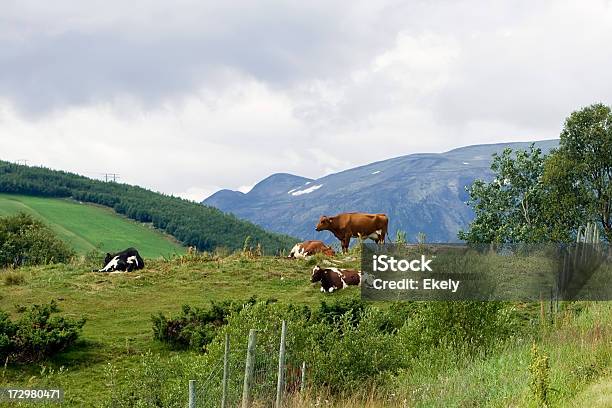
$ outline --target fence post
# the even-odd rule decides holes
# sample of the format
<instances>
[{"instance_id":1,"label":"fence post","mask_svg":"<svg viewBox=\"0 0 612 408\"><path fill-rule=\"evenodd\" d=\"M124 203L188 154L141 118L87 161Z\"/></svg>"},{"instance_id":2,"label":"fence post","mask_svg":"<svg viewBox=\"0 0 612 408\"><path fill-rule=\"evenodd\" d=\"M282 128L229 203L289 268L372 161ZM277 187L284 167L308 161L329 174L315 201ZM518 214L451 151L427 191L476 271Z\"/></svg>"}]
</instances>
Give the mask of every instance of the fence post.
<instances>
[{"instance_id":1,"label":"fence post","mask_svg":"<svg viewBox=\"0 0 612 408\"><path fill-rule=\"evenodd\" d=\"M194 380L189 380L189 408L196 408L196 381Z\"/></svg>"},{"instance_id":2,"label":"fence post","mask_svg":"<svg viewBox=\"0 0 612 408\"><path fill-rule=\"evenodd\" d=\"M305 361L302 362L301 371L301 378L300 389L300 393L303 393L305 388L306 370L306 365Z\"/></svg>"},{"instance_id":3,"label":"fence post","mask_svg":"<svg viewBox=\"0 0 612 408\"><path fill-rule=\"evenodd\" d=\"M279 350L279 358L278 371L277 382L276 403L275 408L281 408L282 400L282 396L284 391L285 381L285 352L286 332L287 328L285 319L282 322L281 336Z\"/></svg>"},{"instance_id":4,"label":"fence post","mask_svg":"<svg viewBox=\"0 0 612 408\"><path fill-rule=\"evenodd\" d=\"M221 408L225 408L227 400L227 393L229 374L229 354L230 348L229 337L229 333L225 333L225 347L223 367L223 374L222 393Z\"/></svg>"},{"instance_id":5,"label":"fence post","mask_svg":"<svg viewBox=\"0 0 612 408\"><path fill-rule=\"evenodd\" d=\"M250 390L252 383L254 371L255 357L256 335L256 329L251 329L249 333L247 353L246 359L244 380L243 387L242 404L242 408L248 408L250 404Z\"/></svg>"}]
</instances>

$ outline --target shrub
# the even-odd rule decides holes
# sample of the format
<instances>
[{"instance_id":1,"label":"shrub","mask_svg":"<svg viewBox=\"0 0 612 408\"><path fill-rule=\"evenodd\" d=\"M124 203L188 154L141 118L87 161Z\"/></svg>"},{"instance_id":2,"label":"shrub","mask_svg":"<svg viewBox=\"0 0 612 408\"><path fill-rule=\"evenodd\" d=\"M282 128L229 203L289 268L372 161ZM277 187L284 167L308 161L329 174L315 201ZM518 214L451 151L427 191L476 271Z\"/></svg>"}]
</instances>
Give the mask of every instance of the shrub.
<instances>
[{"instance_id":1,"label":"shrub","mask_svg":"<svg viewBox=\"0 0 612 408\"><path fill-rule=\"evenodd\" d=\"M154 338L160 341L167 343L173 347L178 348L188 348L199 351L203 351L207 345L212 341L218 328L227 323L226 319L232 311L237 311L241 309L244 304L253 304L257 300L253 297L244 302L234 302L226 301L219 303L212 301L209 307L205 308L191 307L187 305L183 305L181 315L170 318L161 313L152 316Z\"/></svg>"},{"instance_id":2,"label":"shrub","mask_svg":"<svg viewBox=\"0 0 612 408\"><path fill-rule=\"evenodd\" d=\"M342 298L330 303L322 301L318 309L315 313L318 318L328 324L332 324L341 318L345 315L348 315L348 319L351 323L356 324L358 323L361 316L366 307L365 302L358 298Z\"/></svg>"},{"instance_id":3,"label":"shrub","mask_svg":"<svg viewBox=\"0 0 612 408\"><path fill-rule=\"evenodd\" d=\"M231 346L230 367L243 367L249 329L257 329L256 364L261 368L259 382L274 385L281 323L284 319L288 326L286 349L288 367L299 367L303 360L308 364L308 385L316 390L326 389L333 393L339 394L381 386L392 376L409 368L422 353L435 356L437 350L482 351L494 341L502 341L514 332L515 312L504 303L486 302L409 302L393 304L384 309L364 302L357 298L341 298L334 301L323 302L317 307L299 305L249 301L245 304L216 306L212 304L209 309L196 309L185 307L182 315L174 319L158 318L154 330L179 344L207 352L197 357L202 365L198 375L206 377L210 371L219 367L223 360L225 334L229 335ZM240 384L244 369L231 370L231 383Z\"/></svg>"},{"instance_id":4,"label":"shrub","mask_svg":"<svg viewBox=\"0 0 612 408\"><path fill-rule=\"evenodd\" d=\"M24 265L33 265L68 262L75 253L47 227L41 222L26 214L21 213L14 216L0 218L0 267L18 267Z\"/></svg>"},{"instance_id":5,"label":"shrub","mask_svg":"<svg viewBox=\"0 0 612 408\"><path fill-rule=\"evenodd\" d=\"M185 391L185 378L195 378L193 374L184 370L190 365L190 359L186 360L177 355L168 360L164 360L149 351L141 356L137 366L122 370L123 375L119 377L119 369L109 362L105 371L106 385L110 387L110 398L106 400L102 406L111 408L152 407L185 407L187 402L187 395Z\"/></svg>"},{"instance_id":6,"label":"shrub","mask_svg":"<svg viewBox=\"0 0 612 408\"><path fill-rule=\"evenodd\" d=\"M360 388L369 383L375 384L380 373L395 373L407 363L400 357L403 345L397 342L395 334L380 330L388 321L388 311L359 304L359 311L347 306L348 302L342 301L337 304L331 303L314 310L304 305L256 303L228 316L228 324L222 328L207 349L207 359L212 365L222 361L224 350L224 334L229 334L232 353L230 357L230 365L239 367L244 358L247 345L246 341L250 329L257 329L257 367L272 367L258 375L266 377L258 379L262 383L274 383L277 361L281 322L285 320L288 326L286 347L287 353L287 363L289 367L299 367L302 361L307 362L309 385L316 387L327 387L333 392L342 392ZM238 382L244 370L233 373L236 377L232 381ZM321 314L320 310L326 311L333 310L331 314ZM340 315L341 309L346 311Z\"/></svg>"},{"instance_id":7,"label":"shrub","mask_svg":"<svg viewBox=\"0 0 612 408\"><path fill-rule=\"evenodd\" d=\"M457 301L453 302L440 301L438 302L418 302L411 314L411 319L401 330L404 337L403 342L410 344L410 349L419 349L446 346L461 348L467 351L474 351L485 350L487 346L495 342L499 342L519 333L520 321L519 313L507 304L502 302Z\"/></svg>"},{"instance_id":8,"label":"shrub","mask_svg":"<svg viewBox=\"0 0 612 408\"><path fill-rule=\"evenodd\" d=\"M34 362L62 351L73 344L77 339L85 323L85 319L74 320L51 315L60 311L54 301L45 305L34 305L22 315L18 321L13 322L7 313L0 311L0 360L22 363Z\"/></svg>"}]
</instances>

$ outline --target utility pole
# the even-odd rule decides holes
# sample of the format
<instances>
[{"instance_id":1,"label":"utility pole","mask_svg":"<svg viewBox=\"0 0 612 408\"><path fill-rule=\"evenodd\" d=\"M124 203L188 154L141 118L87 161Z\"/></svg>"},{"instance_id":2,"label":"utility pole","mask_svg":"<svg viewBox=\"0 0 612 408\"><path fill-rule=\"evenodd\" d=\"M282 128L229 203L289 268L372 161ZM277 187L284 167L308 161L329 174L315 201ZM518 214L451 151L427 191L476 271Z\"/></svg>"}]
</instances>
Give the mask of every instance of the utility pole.
<instances>
[{"instance_id":1,"label":"utility pole","mask_svg":"<svg viewBox=\"0 0 612 408\"><path fill-rule=\"evenodd\" d=\"M105 176L104 177L105 182L109 182L109 180L112 180L114 182L116 182L119 178L119 174L117 173L101 173Z\"/></svg>"}]
</instances>

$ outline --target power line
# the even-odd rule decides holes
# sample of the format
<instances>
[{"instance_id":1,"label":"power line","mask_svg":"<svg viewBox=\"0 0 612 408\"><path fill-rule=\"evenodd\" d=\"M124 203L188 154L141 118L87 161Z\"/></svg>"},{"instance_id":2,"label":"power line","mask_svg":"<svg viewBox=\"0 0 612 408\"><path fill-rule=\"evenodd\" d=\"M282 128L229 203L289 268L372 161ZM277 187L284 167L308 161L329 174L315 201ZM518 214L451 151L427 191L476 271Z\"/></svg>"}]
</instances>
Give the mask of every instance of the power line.
<instances>
[{"instance_id":1,"label":"power line","mask_svg":"<svg viewBox=\"0 0 612 408\"><path fill-rule=\"evenodd\" d=\"M120 178L118 173L102 173L104 176L105 183L110 181L115 182Z\"/></svg>"}]
</instances>

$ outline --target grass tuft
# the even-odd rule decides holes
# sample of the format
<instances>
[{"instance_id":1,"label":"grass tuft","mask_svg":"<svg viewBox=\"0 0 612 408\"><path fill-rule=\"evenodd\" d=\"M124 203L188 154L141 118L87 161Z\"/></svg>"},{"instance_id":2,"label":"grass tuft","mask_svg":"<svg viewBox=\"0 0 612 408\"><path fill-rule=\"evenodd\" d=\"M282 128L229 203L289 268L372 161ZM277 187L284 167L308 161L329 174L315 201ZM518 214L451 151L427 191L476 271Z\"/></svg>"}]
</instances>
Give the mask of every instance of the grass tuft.
<instances>
[{"instance_id":1,"label":"grass tuft","mask_svg":"<svg viewBox=\"0 0 612 408\"><path fill-rule=\"evenodd\" d=\"M2 273L4 284L4 285L9 286L15 286L24 284L26 280L24 274L19 272L11 271L6 271Z\"/></svg>"}]
</instances>

